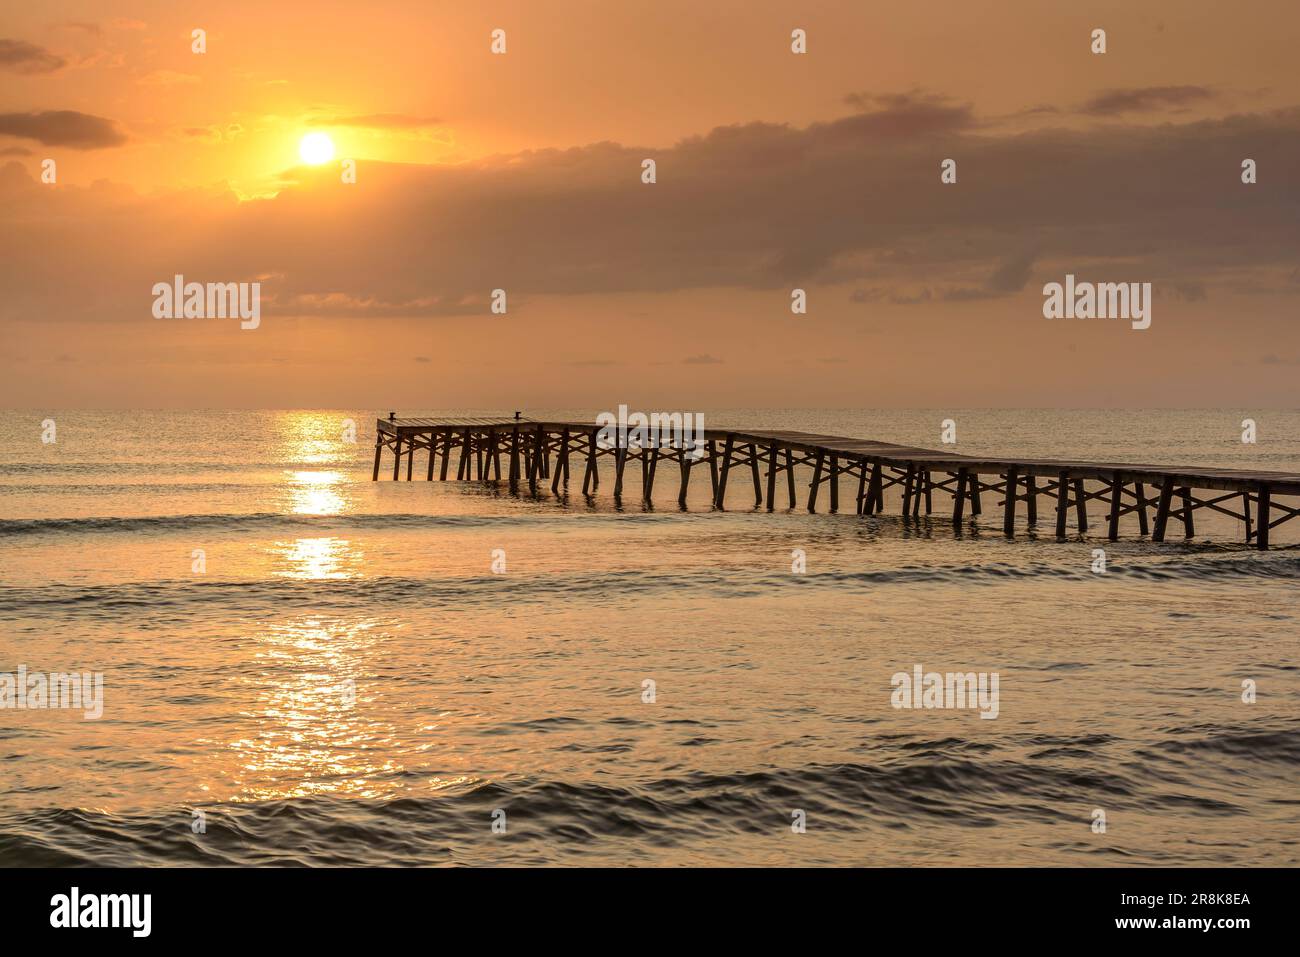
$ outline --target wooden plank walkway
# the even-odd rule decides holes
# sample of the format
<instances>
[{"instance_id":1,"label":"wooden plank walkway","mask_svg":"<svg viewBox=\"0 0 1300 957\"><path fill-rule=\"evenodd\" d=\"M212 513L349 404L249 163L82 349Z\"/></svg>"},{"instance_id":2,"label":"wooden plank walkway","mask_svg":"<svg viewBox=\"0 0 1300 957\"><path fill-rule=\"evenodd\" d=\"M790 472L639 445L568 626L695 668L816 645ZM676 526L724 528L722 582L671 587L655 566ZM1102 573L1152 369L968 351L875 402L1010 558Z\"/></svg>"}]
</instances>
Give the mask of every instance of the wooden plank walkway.
<instances>
[{"instance_id":1,"label":"wooden plank walkway","mask_svg":"<svg viewBox=\"0 0 1300 957\"><path fill-rule=\"evenodd\" d=\"M1300 474L1199 467L1036 459L993 459L860 439L792 431L709 429L694 433L690 448L659 442L602 443L597 423L534 421L519 414L499 417L377 419L373 480L379 479L384 449L393 452L392 479L412 478L416 450L428 451L426 479L448 480L450 462L457 461L456 480L505 481L514 489L526 481L534 494L540 482L550 478L553 493L569 486L571 462L576 458L583 467L582 492L590 496L599 485L599 457L614 457L615 497L622 497L628 462L641 462L641 499L651 501L659 461L676 462L680 476L678 503L684 508L693 467L708 466L715 508L724 508L729 476L737 467L750 474L756 506L773 510L781 483L790 508L797 507L796 468L810 469L805 504L814 512L823 486L827 486L829 511L838 512L841 478L858 479L854 510L863 515L883 512L885 492L893 487L902 493L902 515L913 517L933 513L935 493L949 495L954 525L983 512L985 493L997 496L1005 533L1013 536L1019 504L1024 503L1026 521L1037 525L1040 497L1055 509L1056 535L1064 537L1071 517L1078 532L1088 531L1088 502L1103 504L1109 540L1118 538L1122 518L1133 516L1141 534L1163 542L1171 520L1181 523L1185 538L1195 535L1194 512L1204 509L1245 522L1245 541L1267 550L1272 529L1300 515L1300 502L1283 503L1280 498L1300 498Z\"/></svg>"}]
</instances>

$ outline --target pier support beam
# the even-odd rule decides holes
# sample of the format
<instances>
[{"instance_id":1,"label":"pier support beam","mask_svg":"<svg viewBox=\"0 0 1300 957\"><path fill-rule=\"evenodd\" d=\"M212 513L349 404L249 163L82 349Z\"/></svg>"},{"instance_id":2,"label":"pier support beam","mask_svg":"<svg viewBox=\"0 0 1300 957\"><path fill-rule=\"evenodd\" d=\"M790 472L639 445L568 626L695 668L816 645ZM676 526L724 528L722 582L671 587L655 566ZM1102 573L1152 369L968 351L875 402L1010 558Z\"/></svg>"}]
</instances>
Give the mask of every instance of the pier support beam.
<instances>
[{"instance_id":1,"label":"pier support beam","mask_svg":"<svg viewBox=\"0 0 1300 957\"><path fill-rule=\"evenodd\" d=\"M813 477L810 486L807 508L810 514L815 512L816 502L818 495L819 486L822 479L822 470L825 454L823 450L819 449L816 454Z\"/></svg>"},{"instance_id":2,"label":"pier support beam","mask_svg":"<svg viewBox=\"0 0 1300 957\"><path fill-rule=\"evenodd\" d=\"M1180 496L1182 504L1182 515L1184 526L1185 538L1191 538L1195 536L1194 526L1193 507L1190 487L1183 486L1180 491Z\"/></svg>"},{"instance_id":3,"label":"pier support beam","mask_svg":"<svg viewBox=\"0 0 1300 957\"><path fill-rule=\"evenodd\" d=\"M734 440L734 436L728 433L725 441L721 464L716 482L715 501L715 507L722 508L724 504L728 475L731 461Z\"/></svg>"},{"instance_id":4,"label":"pier support beam","mask_svg":"<svg viewBox=\"0 0 1300 957\"><path fill-rule=\"evenodd\" d=\"M787 476L787 483L789 508L794 509L797 504L797 500L795 482L793 457L791 449L785 449L785 465Z\"/></svg>"},{"instance_id":5,"label":"pier support beam","mask_svg":"<svg viewBox=\"0 0 1300 957\"><path fill-rule=\"evenodd\" d=\"M778 445L774 442L768 446L767 502L767 511L774 511L774 505L776 482L776 474L778 470Z\"/></svg>"},{"instance_id":6,"label":"pier support beam","mask_svg":"<svg viewBox=\"0 0 1300 957\"><path fill-rule=\"evenodd\" d=\"M871 477L869 481L867 503L865 510L866 514L874 514L882 510L883 488L882 463L878 462L873 464Z\"/></svg>"},{"instance_id":7,"label":"pier support beam","mask_svg":"<svg viewBox=\"0 0 1300 957\"><path fill-rule=\"evenodd\" d=\"M691 468L694 461L691 456L695 453L693 448L685 447L680 450L679 456L680 474L680 486L678 500L679 507L685 511L687 505L687 497Z\"/></svg>"},{"instance_id":8,"label":"pier support beam","mask_svg":"<svg viewBox=\"0 0 1300 957\"><path fill-rule=\"evenodd\" d=\"M1152 542L1164 542L1173 492L1173 479L1170 477L1163 480L1160 491L1152 536Z\"/></svg>"},{"instance_id":9,"label":"pier support beam","mask_svg":"<svg viewBox=\"0 0 1300 957\"><path fill-rule=\"evenodd\" d=\"M595 431L589 433L587 459L582 489L584 496L590 494L591 483L595 476L598 467L597 462L598 455L597 444L597 435Z\"/></svg>"},{"instance_id":10,"label":"pier support beam","mask_svg":"<svg viewBox=\"0 0 1300 957\"><path fill-rule=\"evenodd\" d=\"M716 505L718 497L719 485L719 478L718 459L716 445L715 441L711 439L707 441L707 452L710 470L711 490L712 497Z\"/></svg>"},{"instance_id":11,"label":"pier support beam","mask_svg":"<svg viewBox=\"0 0 1300 957\"><path fill-rule=\"evenodd\" d=\"M1057 476L1056 536L1059 539L1063 539L1066 534L1069 504L1069 488L1070 484L1067 472L1062 471Z\"/></svg>"},{"instance_id":12,"label":"pier support beam","mask_svg":"<svg viewBox=\"0 0 1300 957\"><path fill-rule=\"evenodd\" d=\"M615 451L615 484L613 492L615 499L620 499L622 495L624 471L628 450L625 446L618 446Z\"/></svg>"},{"instance_id":13,"label":"pier support beam","mask_svg":"<svg viewBox=\"0 0 1300 957\"><path fill-rule=\"evenodd\" d=\"M562 430L556 465L551 485L552 493L557 495L562 479L567 490L569 450L569 430L566 426Z\"/></svg>"},{"instance_id":14,"label":"pier support beam","mask_svg":"<svg viewBox=\"0 0 1300 957\"><path fill-rule=\"evenodd\" d=\"M449 429L444 435L442 461L440 467L440 481L446 481L447 479L452 443L452 434Z\"/></svg>"},{"instance_id":15,"label":"pier support beam","mask_svg":"<svg viewBox=\"0 0 1300 957\"><path fill-rule=\"evenodd\" d=\"M1270 514L1270 500L1271 494L1268 486L1260 485L1257 495L1256 545L1259 550L1267 550L1269 546Z\"/></svg>"},{"instance_id":16,"label":"pier support beam","mask_svg":"<svg viewBox=\"0 0 1300 957\"><path fill-rule=\"evenodd\" d=\"M1116 471L1113 476L1110 485L1110 496L1108 522L1108 540L1112 542L1118 540L1121 500L1124 484L1122 474Z\"/></svg>"},{"instance_id":17,"label":"pier support beam","mask_svg":"<svg viewBox=\"0 0 1300 957\"><path fill-rule=\"evenodd\" d=\"M1004 535L1014 538L1015 517L1018 489L1018 471L1014 468L1010 468L1005 475L1004 526Z\"/></svg>"}]
</instances>

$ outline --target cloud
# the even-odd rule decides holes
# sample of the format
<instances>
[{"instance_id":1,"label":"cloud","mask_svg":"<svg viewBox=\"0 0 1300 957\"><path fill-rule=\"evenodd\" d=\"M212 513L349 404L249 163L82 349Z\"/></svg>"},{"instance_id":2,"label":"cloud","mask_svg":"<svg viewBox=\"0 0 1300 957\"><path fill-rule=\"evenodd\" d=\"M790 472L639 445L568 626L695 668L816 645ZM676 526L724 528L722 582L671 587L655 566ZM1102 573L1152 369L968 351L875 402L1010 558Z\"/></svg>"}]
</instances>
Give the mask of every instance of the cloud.
<instances>
[{"instance_id":1,"label":"cloud","mask_svg":"<svg viewBox=\"0 0 1300 957\"><path fill-rule=\"evenodd\" d=\"M835 125L842 132L853 135L893 136L916 136L940 133L971 128L975 122L971 104L957 104L948 98L940 95L916 91L902 94L874 94L852 93L845 97L845 102L859 111L853 118L839 121Z\"/></svg>"},{"instance_id":2,"label":"cloud","mask_svg":"<svg viewBox=\"0 0 1300 957\"><path fill-rule=\"evenodd\" d=\"M1217 93L1203 86L1181 85L1106 90L1087 101L1081 108L1081 112L1096 116L1114 116L1126 113L1159 111L1182 108L1214 98Z\"/></svg>"},{"instance_id":3,"label":"cloud","mask_svg":"<svg viewBox=\"0 0 1300 957\"><path fill-rule=\"evenodd\" d=\"M44 313L57 300L59 316L130 317L147 314L150 285L180 272L197 281L240 281L263 277L263 315L381 318L487 315L491 289L506 288L512 313L537 297L739 289L787 296L791 288L841 287L837 300L937 308L944 302L1007 299L1071 272L1104 281L1153 281L1162 296L1211 297L1224 288L1297 296L1295 249L1300 248L1300 181L1279 174L1264 190L1239 183L1240 157L1252 156L1275 169L1300 152L1300 108L1179 123L1122 123L1079 131L1053 126L1011 133L990 129L967 107L940 132L934 124L891 122L891 136L863 133L862 117L911 109L910 94L874 109L803 127L766 122L727 126L665 146L602 144L526 152L453 165L409 165L359 161L357 185L340 184L337 169L299 169L277 197L242 203L226 190L193 190L145 196L112 185L44 191L17 162L0 171L0 316ZM49 250L76 266L78 282L50 274ZM946 155L959 159L958 185L941 184L939 162ZM658 183L641 184L640 163L649 154L658 160Z\"/></svg>"},{"instance_id":4,"label":"cloud","mask_svg":"<svg viewBox=\"0 0 1300 957\"><path fill-rule=\"evenodd\" d=\"M122 145L127 140L111 120L70 110L37 112L0 114L0 135L35 140L45 145L62 146L78 149L94 149Z\"/></svg>"},{"instance_id":5,"label":"cloud","mask_svg":"<svg viewBox=\"0 0 1300 957\"><path fill-rule=\"evenodd\" d=\"M0 69L5 69L22 74L33 74L50 73L56 71L65 65L65 59L39 46L21 40L0 38Z\"/></svg>"},{"instance_id":6,"label":"cloud","mask_svg":"<svg viewBox=\"0 0 1300 957\"><path fill-rule=\"evenodd\" d=\"M682 363L688 365L702 365L723 364L723 360L714 356L707 354L701 354L683 358Z\"/></svg>"},{"instance_id":7,"label":"cloud","mask_svg":"<svg viewBox=\"0 0 1300 957\"><path fill-rule=\"evenodd\" d=\"M398 129L402 130L427 129L440 125L441 120L431 117L422 117L391 113L377 113L360 115L324 116L310 117L307 122L311 126L327 126L378 129Z\"/></svg>"},{"instance_id":8,"label":"cloud","mask_svg":"<svg viewBox=\"0 0 1300 957\"><path fill-rule=\"evenodd\" d=\"M15 146L0 148L0 157L11 156L29 156L34 155L32 150L23 147Z\"/></svg>"}]
</instances>

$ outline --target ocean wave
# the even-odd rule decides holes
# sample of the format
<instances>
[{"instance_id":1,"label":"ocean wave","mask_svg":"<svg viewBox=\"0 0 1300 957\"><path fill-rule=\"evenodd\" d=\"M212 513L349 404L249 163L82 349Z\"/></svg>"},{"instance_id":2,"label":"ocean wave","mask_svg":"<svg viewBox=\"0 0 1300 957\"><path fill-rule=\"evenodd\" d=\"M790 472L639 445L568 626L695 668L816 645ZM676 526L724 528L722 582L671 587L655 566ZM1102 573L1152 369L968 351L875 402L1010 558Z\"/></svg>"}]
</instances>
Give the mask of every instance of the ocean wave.
<instances>
[{"instance_id":1,"label":"ocean wave","mask_svg":"<svg viewBox=\"0 0 1300 957\"><path fill-rule=\"evenodd\" d=\"M1019 566L994 564L918 566L855 572L840 571L797 575L745 569L700 569L676 572L626 570L538 573L526 576L388 576L312 579L284 577L232 580L193 578L94 584L53 584L0 586L0 612L27 616L54 613L68 617L131 613L184 615L209 606L226 615L254 615L300 608L344 612L363 608L393 610L452 602L468 606L480 601L494 604L506 596L512 604L563 601L610 601L657 593L689 591L721 599L762 597L788 591L850 590L937 583L990 587L1012 581L1052 580L1087 588L1100 579L1085 569L1036 563ZM1164 561L1152 566L1110 566L1109 579L1213 581L1300 579L1300 558L1271 552L1267 560ZM428 516L411 516L427 522Z\"/></svg>"},{"instance_id":2,"label":"ocean wave","mask_svg":"<svg viewBox=\"0 0 1300 957\"><path fill-rule=\"evenodd\" d=\"M411 513L388 513L333 515L317 515L274 513L251 513L245 514L213 513L127 517L90 517L0 520L0 537L51 534L113 533L225 530L230 531L248 531L286 529L301 530L425 528L429 529L502 525L539 524L565 520L559 515L438 515Z\"/></svg>"},{"instance_id":3,"label":"ocean wave","mask_svg":"<svg viewBox=\"0 0 1300 957\"><path fill-rule=\"evenodd\" d=\"M206 833L192 833L192 809L178 806L128 814L86 809L48 808L0 816L0 866L210 866L387 866L474 863L590 863L612 854L625 861L695 844L780 833L789 829L792 808L802 809L817 827L856 831L935 825L982 827L1017 818L1060 820L1073 813L1079 790L1125 798L1135 786L1120 775L1009 761L986 762L928 758L910 763L816 765L798 768L766 768L723 773L698 772L641 783L605 783L536 780L476 781L457 789L384 801L318 797L204 806ZM508 837L493 834L491 826L496 809L506 811Z\"/></svg>"},{"instance_id":4,"label":"ocean wave","mask_svg":"<svg viewBox=\"0 0 1300 957\"><path fill-rule=\"evenodd\" d=\"M496 780L467 776L447 785L382 799L318 795L257 802L233 801L117 812L86 808L38 807L0 812L0 866L423 866L443 864L616 864L729 859L726 847L758 848L787 832L795 809L805 813L810 833L837 834L834 845L796 863L888 863L899 830L924 832L936 844L923 863L944 863L945 839L959 855L965 829L1031 827L1046 846L1093 858L1112 850L1068 835L1088 828L1095 806L1121 812L1219 817L1245 815L1246 809L1203 785L1203 774L1178 774L1190 751L1213 756L1242 784L1276 773L1270 763L1296 764L1296 727L1169 728L1131 752L1132 743L1108 734L1013 733L995 745L950 735L930 740L907 734L878 739L872 761L752 767L727 771L692 771L658 777L569 780L520 776ZM1149 864L1221 864L1231 858L1226 850L1189 844L1182 848L1132 847L1123 853ZM404 769L388 776L405 787L426 777ZM204 812L206 831L196 835L190 826L196 809ZM506 811L507 835L491 831L497 811ZM1295 851L1280 848L1289 864Z\"/></svg>"}]
</instances>

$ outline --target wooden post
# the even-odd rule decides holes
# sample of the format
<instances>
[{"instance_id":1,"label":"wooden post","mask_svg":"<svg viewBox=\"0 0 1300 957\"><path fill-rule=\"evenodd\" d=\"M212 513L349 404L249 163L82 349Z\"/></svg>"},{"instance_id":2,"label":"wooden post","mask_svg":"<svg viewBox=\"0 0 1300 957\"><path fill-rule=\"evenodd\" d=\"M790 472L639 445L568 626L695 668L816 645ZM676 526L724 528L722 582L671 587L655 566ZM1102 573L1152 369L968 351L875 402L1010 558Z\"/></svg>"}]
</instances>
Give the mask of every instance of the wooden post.
<instances>
[{"instance_id":1,"label":"wooden post","mask_svg":"<svg viewBox=\"0 0 1300 957\"><path fill-rule=\"evenodd\" d=\"M1245 522L1246 540L1247 544L1249 544L1252 534L1251 498L1248 491L1242 491L1243 503L1243 517Z\"/></svg>"},{"instance_id":2,"label":"wooden post","mask_svg":"<svg viewBox=\"0 0 1300 957\"><path fill-rule=\"evenodd\" d=\"M694 447L688 446L682 448L679 453L680 475L681 480L678 499L679 506L684 510L687 506L687 498L691 467L693 463L691 456L694 452Z\"/></svg>"},{"instance_id":3,"label":"wooden post","mask_svg":"<svg viewBox=\"0 0 1300 957\"><path fill-rule=\"evenodd\" d=\"M1182 503L1183 520L1185 535L1186 539L1194 537L1194 523L1192 499L1190 486L1183 486L1180 491L1180 495Z\"/></svg>"},{"instance_id":4,"label":"wooden post","mask_svg":"<svg viewBox=\"0 0 1300 957\"><path fill-rule=\"evenodd\" d=\"M954 495L953 512L953 525L959 528L962 522L967 490L968 474L966 469L959 469L956 478L956 490ZM875 480L873 476L873 484Z\"/></svg>"},{"instance_id":5,"label":"wooden post","mask_svg":"<svg viewBox=\"0 0 1300 957\"><path fill-rule=\"evenodd\" d=\"M865 460L859 461L859 484L855 503L856 513L860 515L864 513L864 504L866 493L867 465Z\"/></svg>"},{"instance_id":6,"label":"wooden post","mask_svg":"<svg viewBox=\"0 0 1300 957\"><path fill-rule=\"evenodd\" d=\"M393 481L399 480L399 474L401 459L401 453L402 439L400 433L395 436L394 447L394 454Z\"/></svg>"},{"instance_id":7,"label":"wooden post","mask_svg":"<svg viewBox=\"0 0 1300 957\"><path fill-rule=\"evenodd\" d=\"M1065 538L1066 528L1069 504L1069 483L1068 472L1059 472L1057 480L1056 533L1056 538Z\"/></svg>"},{"instance_id":8,"label":"wooden post","mask_svg":"<svg viewBox=\"0 0 1300 957\"><path fill-rule=\"evenodd\" d=\"M518 428L514 427L511 431L509 458L509 486L512 490L516 488L520 479L519 440Z\"/></svg>"},{"instance_id":9,"label":"wooden post","mask_svg":"<svg viewBox=\"0 0 1300 957\"><path fill-rule=\"evenodd\" d=\"M769 512L774 510L774 504L778 455L777 443L773 442L769 445L768 452L769 456L767 482L767 508Z\"/></svg>"},{"instance_id":10,"label":"wooden post","mask_svg":"<svg viewBox=\"0 0 1300 957\"><path fill-rule=\"evenodd\" d=\"M785 451L785 467L787 475L787 483L789 508L794 509L797 504L797 500L795 484L794 467L791 449L787 448Z\"/></svg>"},{"instance_id":11,"label":"wooden post","mask_svg":"<svg viewBox=\"0 0 1300 957\"><path fill-rule=\"evenodd\" d=\"M489 451L491 462L492 475L498 483L501 479L500 470L500 453L496 431L494 428L489 430Z\"/></svg>"},{"instance_id":12,"label":"wooden post","mask_svg":"<svg viewBox=\"0 0 1300 957\"><path fill-rule=\"evenodd\" d=\"M463 431L463 440L457 478L460 480L466 480L470 477L471 437L470 429L466 428Z\"/></svg>"},{"instance_id":13,"label":"wooden post","mask_svg":"<svg viewBox=\"0 0 1300 957\"><path fill-rule=\"evenodd\" d=\"M1036 477L1032 474L1025 475L1026 486L1027 520L1029 525L1037 527L1037 507L1036 503L1037 493Z\"/></svg>"},{"instance_id":14,"label":"wooden post","mask_svg":"<svg viewBox=\"0 0 1300 957\"><path fill-rule=\"evenodd\" d=\"M383 445L382 440L377 431L376 440L372 481L377 481L381 462L381 456Z\"/></svg>"},{"instance_id":15,"label":"wooden post","mask_svg":"<svg viewBox=\"0 0 1300 957\"><path fill-rule=\"evenodd\" d=\"M1140 481L1135 484L1135 492L1137 503L1137 510L1139 522L1140 534L1144 536L1149 534L1148 519L1144 486Z\"/></svg>"},{"instance_id":16,"label":"wooden post","mask_svg":"<svg viewBox=\"0 0 1300 957\"><path fill-rule=\"evenodd\" d=\"M719 471L716 444L714 440L710 439L707 443L707 453L710 467L711 493L716 506L718 501L719 483Z\"/></svg>"},{"instance_id":17,"label":"wooden post","mask_svg":"<svg viewBox=\"0 0 1300 957\"><path fill-rule=\"evenodd\" d=\"M972 516L978 516L982 514L981 499L981 484L980 477L978 472L971 472L970 477L969 486L971 495L972 509Z\"/></svg>"},{"instance_id":18,"label":"wooden post","mask_svg":"<svg viewBox=\"0 0 1300 957\"><path fill-rule=\"evenodd\" d=\"M1076 514L1079 533L1087 532L1088 524L1086 504L1084 484L1082 479L1075 479L1074 483Z\"/></svg>"},{"instance_id":19,"label":"wooden post","mask_svg":"<svg viewBox=\"0 0 1300 957\"><path fill-rule=\"evenodd\" d=\"M651 448L647 445L640 448L642 492L642 501L648 501L650 496L649 490L650 486L651 452Z\"/></svg>"},{"instance_id":20,"label":"wooden post","mask_svg":"<svg viewBox=\"0 0 1300 957\"><path fill-rule=\"evenodd\" d=\"M905 518L909 513L911 503L914 468L909 462L904 480L904 487L901 513Z\"/></svg>"},{"instance_id":21,"label":"wooden post","mask_svg":"<svg viewBox=\"0 0 1300 957\"><path fill-rule=\"evenodd\" d=\"M1266 485L1261 484L1258 489L1257 498L1256 545L1259 550L1267 550L1269 546L1270 516L1270 505L1271 489Z\"/></svg>"},{"instance_id":22,"label":"wooden post","mask_svg":"<svg viewBox=\"0 0 1300 957\"><path fill-rule=\"evenodd\" d=\"M809 494L807 508L810 513L814 513L821 479L821 475L824 458L824 450L818 449L815 459L814 473L811 481Z\"/></svg>"},{"instance_id":23,"label":"wooden post","mask_svg":"<svg viewBox=\"0 0 1300 957\"><path fill-rule=\"evenodd\" d=\"M561 435L559 455L552 483L552 492L557 493L562 476L567 488L567 479L569 452L569 428L563 427Z\"/></svg>"},{"instance_id":24,"label":"wooden post","mask_svg":"<svg viewBox=\"0 0 1300 957\"><path fill-rule=\"evenodd\" d=\"M590 494L591 482L597 469L597 460L598 456L597 445L597 434L594 428L588 437L588 449L586 469L584 474L583 489L584 496Z\"/></svg>"},{"instance_id":25,"label":"wooden post","mask_svg":"<svg viewBox=\"0 0 1300 957\"><path fill-rule=\"evenodd\" d=\"M643 450L643 456L650 455L648 472L643 460L643 473L645 480L644 501L649 502L653 500L653 486L657 469L657 464L660 454L660 450L657 444L650 448Z\"/></svg>"},{"instance_id":26,"label":"wooden post","mask_svg":"<svg viewBox=\"0 0 1300 957\"><path fill-rule=\"evenodd\" d=\"M829 484L830 482L830 511L833 515L838 512L839 501L838 488L838 482L840 473L839 464L839 457L833 453L830 457Z\"/></svg>"},{"instance_id":27,"label":"wooden post","mask_svg":"<svg viewBox=\"0 0 1300 957\"><path fill-rule=\"evenodd\" d=\"M868 489L868 499L871 505L867 510L869 514L878 513L883 510L883 464L878 461L873 465L872 473Z\"/></svg>"},{"instance_id":28,"label":"wooden post","mask_svg":"<svg viewBox=\"0 0 1300 957\"><path fill-rule=\"evenodd\" d=\"M615 480L614 495L615 499L621 499L623 484L624 469L628 450L626 446L620 444L615 447Z\"/></svg>"},{"instance_id":29,"label":"wooden post","mask_svg":"<svg viewBox=\"0 0 1300 957\"><path fill-rule=\"evenodd\" d=\"M1110 502L1108 526L1108 540L1113 542L1118 539L1121 500L1124 484L1121 473L1115 471L1110 484Z\"/></svg>"},{"instance_id":30,"label":"wooden post","mask_svg":"<svg viewBox=\"0 0 1300 957\"><path fill-rule=\"evenodd\" d=\"M728 433L726 438L722 460L716 485L715 500L715 506L719 508L723 507L734 439L734 434Z\"/></svg>"},{"instance_id":31,"label":"wooden post","mask_svg":"<svg viewBox=\"0 0 1300 957\"><path fill-rule=\"evenodd\" d=\"M538 477L547 454L545 448L545 437L542 426L539 425L535 432L533 453L529 473L529 485L531 493L536 494Z\"/></svg>"},{"instance_id":32,"label":"wooden post","mask_svg":"<svg viewBox=\"0 0 1300 957\"><path fill-rule=\"evenodd\" d=\"M748 446L751 468L753 486L755 495L755 508L761 506L763 501L757 446L754 442Z\"/></svg>"},{"instance_id":33,"label":"wooden post","mask_svg":"<svg viewBox=\"0 0 1300 957\"><path fill-rule=\"evenodd\" d=\"M429 455L426 481L432 481L436 462L436 442L434 433L429 433L428 440Z\"/></svg>"},{"instance_id":34,"label":"wooden post","mask_svg":"<svg viewBox=\"0 0 1300 957\"><path fill-rule=\"evenodd\" d=\"M412 433L408 438L407 447L407 458L406 481L412 481L414 453L415 449L415 437Z\"/></svg>"},{"instance_id":35,"label":"wooden post","mask_svg":"<svg viewBox=\"0 0 1300 957\"><path fill-rule=\"evenodd\" d=\"M1018 470L1013 467L1008 469L1005 475L1004 530L1004 534L1009 537L1014 537L1015 516L1018 490Z\"/></svg>"},{"instance_id":36,"label":"wooden post","mask_svg":"<svg viewBox=\"0 0 1300 957\"><path fill-rule=\"evenodd\" d=\"M932 489L933 485L932 472L927 469L923 474L925 502L925 511L928 516L932 513Z\"/></svg>"},{"instance_id":37,"label":"wooden post","mask_svg":"<svg viewBox=\"0 0 1300 957\"><path fill-rule=\"evenodd\" d=\"M447 479L452 443L452 434L449 429L444 435L444 444L442 460L440 467L440 481L446 481Z\"/></svg>"},{"instance_id":38,"label":"wooden post","mask_svg":"<svg viewBox=\"0 0 1300 957\"><path fill-rule=\"evenodd\" d=\"M1164 542L1173 491L1173 477L1166 477L1162 482L1152 536L1152 542Z\"/></svg>"}]
</instances>

